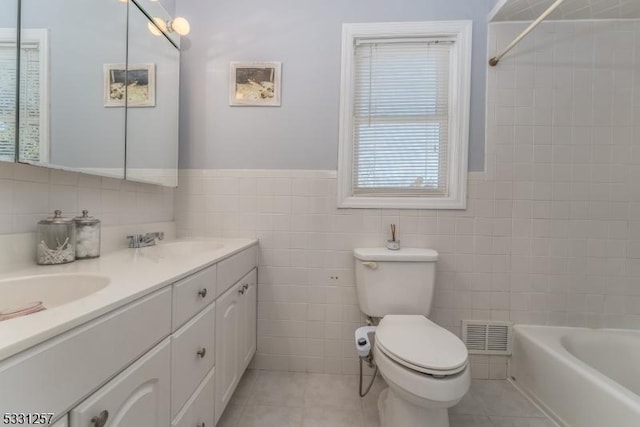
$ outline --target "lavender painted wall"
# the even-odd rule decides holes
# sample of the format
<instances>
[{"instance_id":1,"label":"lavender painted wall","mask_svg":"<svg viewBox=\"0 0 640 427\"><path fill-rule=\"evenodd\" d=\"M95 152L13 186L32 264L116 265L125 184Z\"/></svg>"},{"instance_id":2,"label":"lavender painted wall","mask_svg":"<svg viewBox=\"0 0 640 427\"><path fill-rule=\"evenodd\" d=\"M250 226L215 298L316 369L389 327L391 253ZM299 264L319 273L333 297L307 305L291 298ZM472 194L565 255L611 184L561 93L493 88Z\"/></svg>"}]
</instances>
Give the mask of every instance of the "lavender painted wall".
<instances>
[{"instance_id":1,"label":"lavender painted wall","mask_svg":"<svg viewBox=\"0 0 640 427\"><path fill-rule=\"evenodd\" d=\"M372 22L470 19L474 21L470 155L470 170L483 170L484 162L486 51L486 17L496 0L350 0L310 0L303 2L273 0L267 4L253 0L242 0L231 2L205 2L198 0L176 0L176 14L187 17L192 25L192 33L182 41L181 96L181 139L180 168L337 169L341 43L341 24L347 22ZM282 107L230 107L228 103L228 63L235 60L246 61L282 61Z\"/></svg>"}]
</instances>

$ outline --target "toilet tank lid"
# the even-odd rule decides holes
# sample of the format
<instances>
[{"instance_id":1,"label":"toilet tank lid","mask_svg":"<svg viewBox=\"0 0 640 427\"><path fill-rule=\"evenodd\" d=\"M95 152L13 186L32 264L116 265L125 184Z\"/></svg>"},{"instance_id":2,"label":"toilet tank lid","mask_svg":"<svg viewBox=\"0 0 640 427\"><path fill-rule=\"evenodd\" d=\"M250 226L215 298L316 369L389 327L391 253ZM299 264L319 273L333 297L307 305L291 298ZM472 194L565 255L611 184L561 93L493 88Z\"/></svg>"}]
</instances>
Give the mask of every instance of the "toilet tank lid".
<instances>
[{"instance_id":1,"label":"toilet tank lid","mask_svg":"<svg viewBox=\"0 0 640 427\"><path fill-rule=\"evenodd\" d=\"M417 262L436 262L438 257L438 252L432 249L416 248L403 248L399 250L390 250L386 248L356 248L354 251L354 255L358 260L365 261L394 261Z\"/></svg>"}]
</instances>

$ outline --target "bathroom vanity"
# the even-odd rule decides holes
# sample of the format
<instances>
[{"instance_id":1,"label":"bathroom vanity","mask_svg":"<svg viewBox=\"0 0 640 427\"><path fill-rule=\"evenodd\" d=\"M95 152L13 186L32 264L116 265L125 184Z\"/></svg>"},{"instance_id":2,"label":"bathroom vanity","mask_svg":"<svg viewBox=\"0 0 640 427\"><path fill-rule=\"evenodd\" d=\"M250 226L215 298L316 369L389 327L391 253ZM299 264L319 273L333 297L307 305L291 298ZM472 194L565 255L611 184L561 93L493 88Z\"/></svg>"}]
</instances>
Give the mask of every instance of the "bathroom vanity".
<instances>
[{"instance_id":1,"label":"bathroom vanity","mask_svg":"<svg viewBox=\"0 0 640 427\"><path fill-rule=\"evenodd\" d=\"M141 426L209 427L216 424L256 350L257 262L257 241L246 239L226 239L213 241L187 241L163 244L151 248L122 250L95 260L48 268L35 268L0 276L0 294L4 283L17 280L45 280L47 276L70 277L94 274L108 277L109 283L90 294L32 315L0 322L0 414L25 414L29 419L21 425L39 425L38 420L47 419L45 425L94 427L134 425Z\"/></svg>"}]
</instances>

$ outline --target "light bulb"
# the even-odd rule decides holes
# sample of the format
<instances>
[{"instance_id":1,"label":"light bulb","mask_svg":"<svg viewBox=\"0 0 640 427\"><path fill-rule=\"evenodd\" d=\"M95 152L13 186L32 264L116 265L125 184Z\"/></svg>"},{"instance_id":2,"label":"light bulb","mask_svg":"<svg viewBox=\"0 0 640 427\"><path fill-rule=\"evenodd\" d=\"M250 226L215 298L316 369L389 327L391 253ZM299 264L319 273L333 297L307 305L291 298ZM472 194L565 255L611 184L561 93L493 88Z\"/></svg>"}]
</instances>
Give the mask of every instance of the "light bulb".
<instances>
[{"instance_id":1,"label":"light bulb","mask_svg":"<svg viewBox=\"0 0 640 427\"><path fill-rule=\"evenodd\" d=\"M162 19L158 17L154 17L152 22L148 22L148 28L151 33L156 36L158 36L162 35L162 33L167 31L167 23Z\"/></svg>"},{"instance_id":2,"label":"light bulb","mask_svg":"<svg viewBox=\"0 0 640 427\"><path fill-rule=\"evenodd\" d=\"M171 21L170 26L171 30L175 31L177 33L182 36L186 36L190 31L190 25L188 21L184 18L182 17L176 17Z\"/></svg>"},{"instance_id":3,"label":"light bulb","mask_svg":"<svg viewBox=\"0 0 640 427\"><path fill-rule=\"evenodd\" d=\"M147 25L150 32L155 36L159 36L162 34L160 30L150 21L149 21Z\"/></svg>"}]
</instances>

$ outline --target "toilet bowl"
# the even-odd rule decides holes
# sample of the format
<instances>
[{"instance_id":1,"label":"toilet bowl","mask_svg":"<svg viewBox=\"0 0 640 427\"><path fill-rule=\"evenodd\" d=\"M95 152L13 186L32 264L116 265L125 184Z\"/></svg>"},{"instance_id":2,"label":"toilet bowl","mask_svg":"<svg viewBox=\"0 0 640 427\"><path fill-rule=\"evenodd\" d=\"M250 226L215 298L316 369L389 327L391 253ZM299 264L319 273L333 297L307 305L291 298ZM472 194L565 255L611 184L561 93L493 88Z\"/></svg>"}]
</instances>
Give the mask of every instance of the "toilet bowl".
<instances>
[{"instance_id":1,"label":"toilet bowl","mask_svg":"<svg viewBox=\"0 0 640 427\"><path fill-rule=\"evenodd\" d=\"M383 318L378 327L376 334L376 340L373 348L374 358L380 373L390 387L379 396L378 405L382 427L402 426L407 427L449 427L448 408L457 404L468 391L470 384L470 374L466 349L460 340L450 332L433 323L423 316L400 316L388 315Z\"/></svg>"},{"instance_id":2,"label":"toilet bowl","mask_svg":"<svg viewBox=\"0 0 640 427\"><path fill-rule=\"evenodd\" d=\"M375 329L375 341L373 345L373 360L389 387L380 394L378 406L382 427L449 427L448 410L462 399L470 388L470 372L467 348L457 336L426 318L430 313L435 281L435 265L438 253L430 249L405 249L390 251L385 248L354 249L357 291L360 309L373 320L381 319L377 327L366 327L360 332L356 332L356 346L361 357L368 354L370 342L362 337Z\"/></svg>"}]
</instances>

